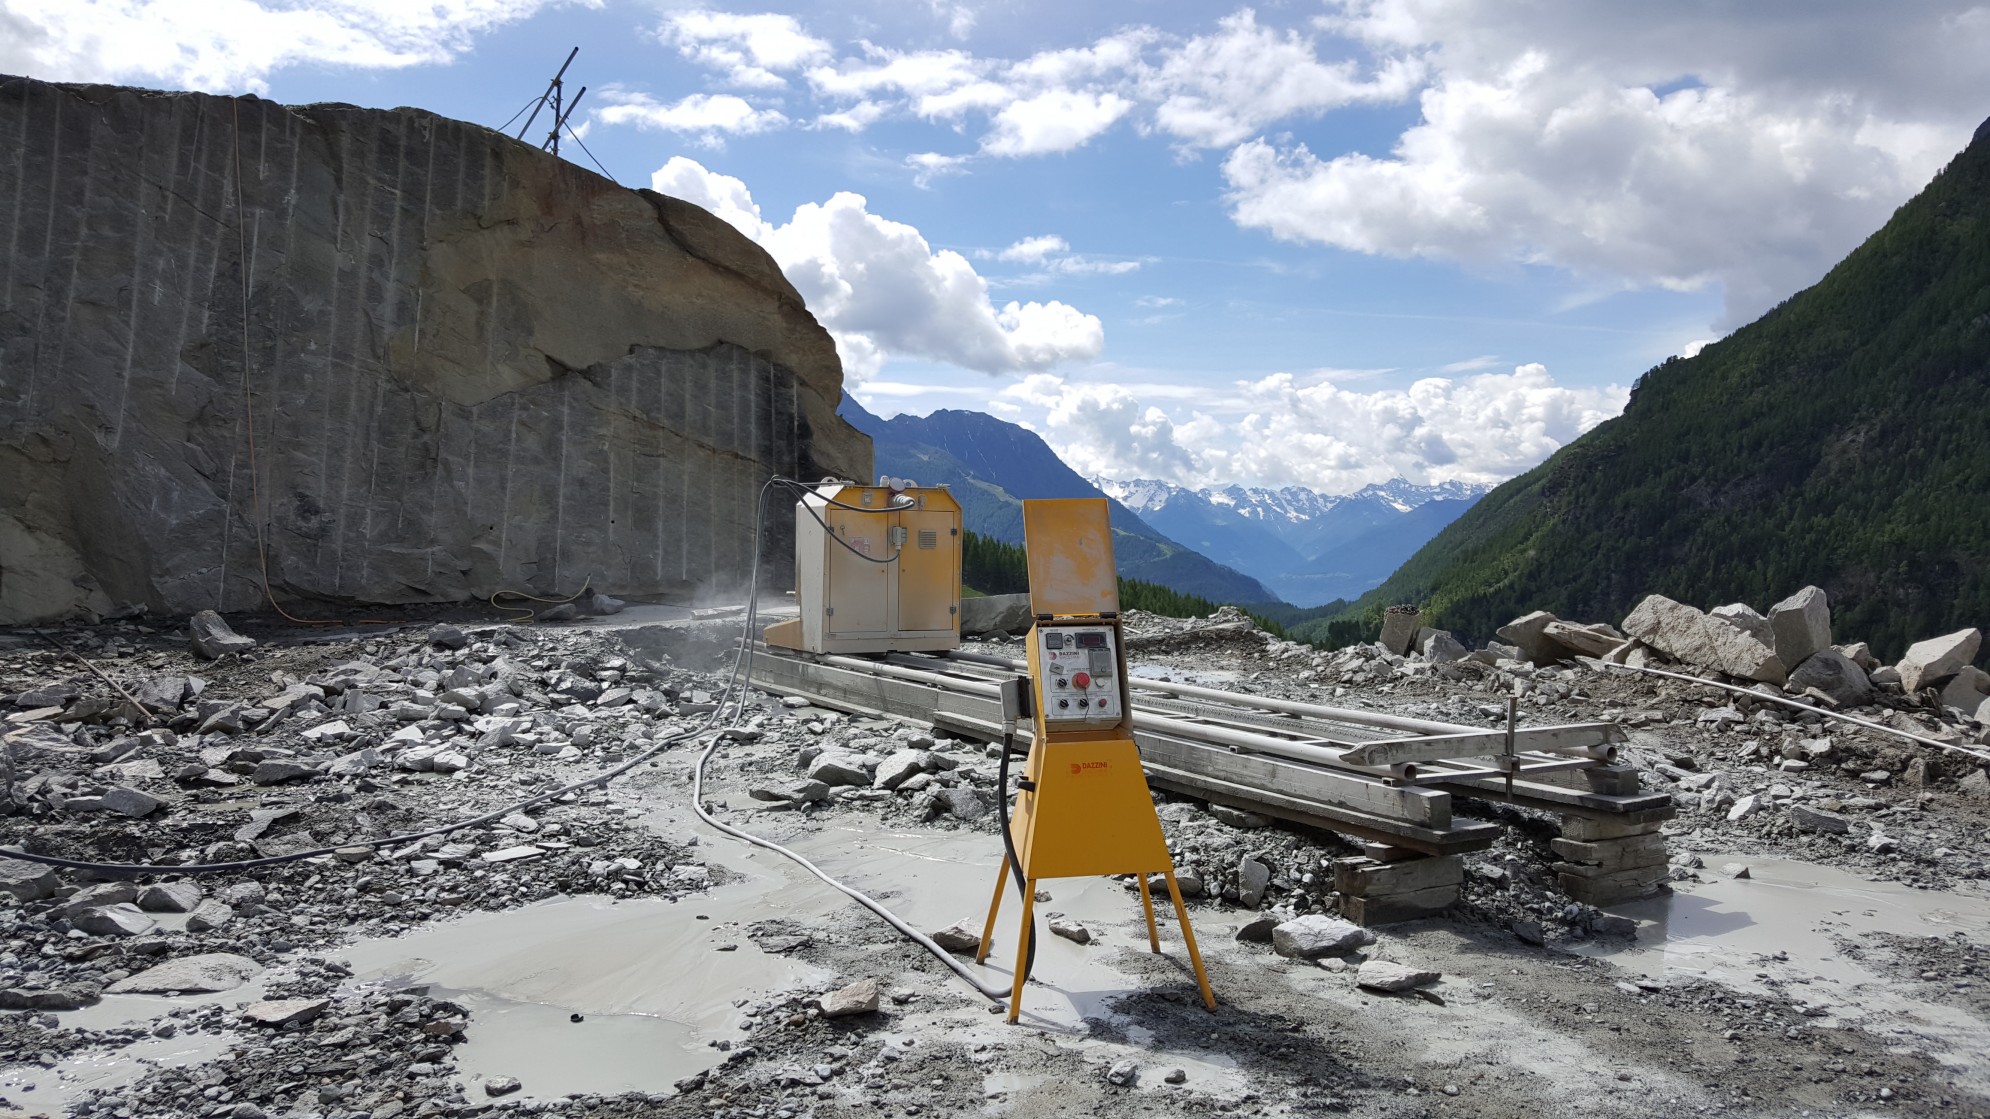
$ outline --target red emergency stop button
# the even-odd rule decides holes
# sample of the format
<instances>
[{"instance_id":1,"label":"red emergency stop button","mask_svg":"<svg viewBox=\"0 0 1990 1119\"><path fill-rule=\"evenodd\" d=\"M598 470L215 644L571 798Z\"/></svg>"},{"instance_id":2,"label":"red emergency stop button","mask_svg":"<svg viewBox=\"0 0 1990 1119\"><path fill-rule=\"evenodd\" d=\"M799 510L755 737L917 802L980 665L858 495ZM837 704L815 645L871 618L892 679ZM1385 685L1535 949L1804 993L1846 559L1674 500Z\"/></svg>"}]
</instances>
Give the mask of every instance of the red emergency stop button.
<instances>
[{"instance_id":1,"label":"red emergency stop button","mask_svg":"<svg viewBox=\"0 0 1990 1119\"><path fill-rule=\"evenodd\" d=\"M1084 672L1079 672L1073 676L1073 684L1080 689L1088 687L1091 681L1090 675Z\"/></svg>"}]
</instances>

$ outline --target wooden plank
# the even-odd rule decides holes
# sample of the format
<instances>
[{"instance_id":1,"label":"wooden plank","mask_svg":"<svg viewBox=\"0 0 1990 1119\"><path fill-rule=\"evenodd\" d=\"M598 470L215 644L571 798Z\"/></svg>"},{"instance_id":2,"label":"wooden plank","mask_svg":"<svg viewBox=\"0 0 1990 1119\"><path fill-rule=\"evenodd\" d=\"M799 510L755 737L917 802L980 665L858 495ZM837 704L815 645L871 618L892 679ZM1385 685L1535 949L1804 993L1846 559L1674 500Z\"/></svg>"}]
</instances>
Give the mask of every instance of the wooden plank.
<instances>
[{"instance_id":1,"label":"wooden plank","mask_svg":"<svg viewBox=\"0 0 1990 1119\"><path fill-rule=\"evenodd\" d=\"M1588 842L1562 838L1550 839L1550 846L1570 863L1589 864L1615 870L1665 863L1667 856L1665 836L1654 833L1616 839Z\"/></svg>"},{"instance_id":2,"label":"wooden plank","mask_svg":"<svg viewBox=\"0 0 1990 1119\"><path fill-rule=\"evenodd\" d=\"M1458 902L1461 890L1456 886L1445 886L1405 893L1373 896L1343 895L1338 904L1341 915L1352 923L1365 927L1413 920L1437 915Z\"/></svg>"},{"instance_id":3,"label":"wooden plank","mask_svg":"<svg viewBox=\"0 0 1990 1119\"><path fill-rule=\"evenodd\" d=\"M1602 819L1577 816L1565 816L1562 821L1562 838L1584 842L1618 839L1658 833L1664 818L1670 818L1671 812L1662 817L1651 819Z\"/></svg>"},{"instance_id":4,"label":"wooden plank","mask_svg":"<svg viewBox=\"0 0 1990 1119\"><path fill-rule=\"evenodd\" d=\"M1334 861L1335 889L1343 895L1362 896L1403 893L1441 887L1457 888L1465 879L1462 857L1450 856L1381 863L1362 857L1341 858Z\"/></svg>"},{"instance_id":5,"label":"wooden plank","mask_svg":"<svg viewBox=\"0 0 1990 1119\"><path fill-rule=\"evenodd\" d=\"M1376 781L1266 755L1233 752L1224 747L1203 744L1145 730L1136 730L1134 737L1144 759L1177 770L1202 774L1230 783L1286 793L1322 804L1352 808L1364 813L1389 816L1436 829L1446 827L1451 822L1450 795L1434 790L1404 786L1387 786Z\"/></svg>"},{"instance_id":6,"label":"wooden plank","mask_svg":"<svg viewBox=\"0 0 1990 1119\"><path fill-rule=\"evenodd\" d=\"M1364 814L1351 809L1319 805L1275 792L1259 790L1153 764L1145 766L1150 786L1336 833L1412 849L1433 855L1448 855L1488 849L1505 833L1501 825L1478 821L1457 822L1445 829L1432 829L1389 818Z\"/></svg>"},{"instance_id":7,"label":"wooden plank","mask_svg":"<svg viewBox=\"0 0 1990 1119\"><path fill-rule=\"evenodd\" d=\"M1663 810L1668 818L1674 809L1670 794L1653 792L1624 796L1613 796L1559 787L1538 782L1516 780L1513 784L1511 802L1560 813L1592 814L1608 816ZM1500 778L1470 778L1439 781L1433 787L1501 802L1508 801L1506 782Z\"/></svg>"},{"instance_id":8,"label":"wooden plank","mask_svg":"<svg viewBox=\"0 0 1990 1119\"><path fill-rule=\"evenodd\" d=\"M1353 747L1342 757L1349 765L1390 765L1505 754L1505 732L1501 730L1472 731L1455 734L1397 738ZM1620 743L1627 739L1622 729L1615 724L1598 722L1517 729L1514 744L1515 752L1571 753L1594 747Z\"/></svg>"}]
</instances>

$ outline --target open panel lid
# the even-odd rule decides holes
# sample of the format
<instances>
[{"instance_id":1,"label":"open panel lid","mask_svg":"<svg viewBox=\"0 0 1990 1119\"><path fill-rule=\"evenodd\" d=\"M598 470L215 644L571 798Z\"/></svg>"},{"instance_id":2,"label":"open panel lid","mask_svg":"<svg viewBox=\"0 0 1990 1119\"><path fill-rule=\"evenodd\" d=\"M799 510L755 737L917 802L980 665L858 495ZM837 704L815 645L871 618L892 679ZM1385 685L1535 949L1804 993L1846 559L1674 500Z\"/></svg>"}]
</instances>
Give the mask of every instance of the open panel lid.
<instances>
[{"instance_id":1,"label":"open panel lid","mask_svg":"<svg viewBox=\"0 0 1990 1119\"><path fill-rule=\"evenodd\" d=\"M1119 601L1108 503L1104 498L1024 500L1023 509L1032 611L1033 615L1080 616L1119 613Z\"/></svg>"}]
</instances>

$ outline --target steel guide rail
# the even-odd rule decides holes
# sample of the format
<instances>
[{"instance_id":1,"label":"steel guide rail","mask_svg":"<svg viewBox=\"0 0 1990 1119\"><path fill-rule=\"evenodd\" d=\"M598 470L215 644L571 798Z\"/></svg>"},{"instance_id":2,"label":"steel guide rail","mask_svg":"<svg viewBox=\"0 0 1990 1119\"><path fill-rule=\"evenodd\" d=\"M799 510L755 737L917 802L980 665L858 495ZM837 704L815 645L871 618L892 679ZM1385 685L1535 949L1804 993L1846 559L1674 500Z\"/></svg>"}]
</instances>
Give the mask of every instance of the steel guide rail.
<instances>
[{"instance_id":1,"label":"steel guide rail","mask_svg":"<svg viewBox=\"0 0 1990 1119\"><path fill-rule=\"evenodd\" d=\"M1129 677L1140 697L1132 711L1134 732L1151 785L1250 811L1432 854L1452 854L1489 847L1500 832L1498 825L1452 818L1451 793L1500 800L1563 814L1643 818L1672 812L1668 794L1611 795L1590 790L1580 771L1608 764L1624 732L1609 723L1489 731L1479 728ZM879 657L784 655L760 647L753 668L756 685L828 707L926 721L943 730L989 741L999 736L1000 716L995 680L1019 671L1023 662L980 654L889 654Z\"/></svg>"}]
</instances>

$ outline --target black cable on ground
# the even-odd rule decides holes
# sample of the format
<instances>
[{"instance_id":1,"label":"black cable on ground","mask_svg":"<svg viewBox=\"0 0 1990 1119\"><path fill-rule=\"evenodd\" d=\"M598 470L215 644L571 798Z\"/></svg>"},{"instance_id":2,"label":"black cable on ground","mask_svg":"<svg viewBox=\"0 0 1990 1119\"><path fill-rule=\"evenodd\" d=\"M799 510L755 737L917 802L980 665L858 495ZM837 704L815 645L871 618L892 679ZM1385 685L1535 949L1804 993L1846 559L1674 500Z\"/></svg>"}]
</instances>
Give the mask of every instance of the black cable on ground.
<instances>
[{"instance_id":1,"label":"black cable on ground","mask_svg":"<svg viewBox=\"0 0 1990 1119\"><path fill-rule=\"evenodd\" d=\"M998 800L999 820L1006 857L1020 900L1026 898L1028 887L1019 855L1014 845L1011 828L1009 806L1010 787L1008 777L1013 731L1005 731L1001 744L1001 755L998 767ZM1033 921L1027 931L1026 952L1020 964L1026 981L1033 971L1036 942L1036 931Z\"/></svg>"}]
</instances>

